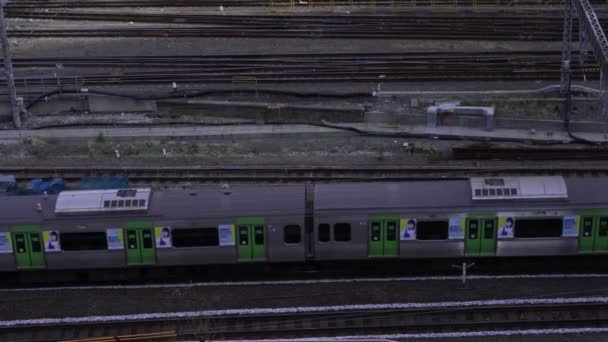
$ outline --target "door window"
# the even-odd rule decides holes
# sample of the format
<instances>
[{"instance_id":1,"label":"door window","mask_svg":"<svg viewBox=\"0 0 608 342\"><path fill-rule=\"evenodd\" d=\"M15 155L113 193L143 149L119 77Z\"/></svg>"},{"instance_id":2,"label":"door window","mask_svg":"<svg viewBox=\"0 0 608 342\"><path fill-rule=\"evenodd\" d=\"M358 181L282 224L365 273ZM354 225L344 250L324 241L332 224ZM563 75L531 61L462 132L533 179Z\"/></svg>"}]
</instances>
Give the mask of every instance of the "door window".
<instances>
[{"instance_id":1,"label":"door window","mask_svg":"<svg viewBox=\"0 0 608 342\"><path fill-rule=\"evenodd\" d=\"M492 220L486 220L484 226L484 239L491 240L495 239L494 238L494 221Z\"/></svg>"},{"instance_id":2,"label":"door window","mask_svg":"<svg viewBox=\"0 0 608 342\"><path fill-rule=\"evenodd\" d=\"M15 234L15 235L17 250L18 253L25 253L26 251L26 247L24 234L20 233L19 234Z\"/></svg>"},{"instance_id":3,"label":"door window","mask_svg":"<svg viewBox=\"0 0 608 342\"><path fill-rule=\"evenodd\" d=\"M392 221L388 221L387 224L387 233L386 240L391 241L392 241L396 240L397 230L396 226L397 226L396 222Z\"/></svg>"},{"instance_id":4,"label":"door window","mask_svg":"<svg viewBox=\"0 0 608 342\"><path fill-rule=\"evenodd\" d=\"M469 223L469 230L468 235L469 239L476 239L477 237L478 225L478 221L476 220L471 220Z\"/></svg>"},{"instance_id":5,"label":"door window","mask_svg":"<svg viewBox=\"0 0 608 342\"><path fill-rule=\"evenodd\" d=\"M37 233L31 233L30 235L32 248L32 252L41 252L42 250L42 248L40 240L40 235Z\"/></svg>"},{"instance_id":6,"label":"door window","mask_svg":"<svg viewBox=\"0 0 608 342\"><path fill-rule=\"evenodd\" d=\"M378 241L380 240L381 234L380 223L378 222L372 222L371 227L371 237L372 241Z\"/></svg>"},{"instance_id":7,"label":"door window","mask_svg":"<svg viewBox=\"0 0 608 342\"><path fill-rule=\"evenodd\" d=\"M600 217L599 222L598 232L598 236L608 236L608 217Z\"/></svg>"},{"instance_id":8,"label":"door window","mask_svg":"<svg viewBox=\"0 0 608 342\"><path fill-rule=\"evenodd\" d=\"M263 245L264 243L264 226L257 225L254 229L255 229L255 244L259 245Z\"/></svg>"},{"instance_id":9,"label":"door window","mask_svg":"<svg viewBox=\"0 0 608 342\"><path fill-rule=\"evenodd\" d=\"M249 243L248 240L248 226L239 226L239 240L241 245L246 245Z\"/></svg>"},{"instance_id":10,"label":"door window","mask_svg":"<svg viewBox=\"0 0 608 342\"><path fill-rule=\"evenodd\" d=\"M153 245L152 241L153 241L150 230L144 230L142 231L143 241L143 248L149 249L153 247Z\"/></svg>"},{"instance_id":11,"label":"door window","mask_svg":"<svg viewBox=\"0 0 608 342\"><path fill-rule=\"evenodd\" d=\"M583 221L583 232L582 230L583 237L588 237L592 236L593 224L593 219L591 218L584 218Z\"/></svg>"},{"instance_id":12,"label":"door window","mask_svg":"<svg viewBox=\"0 0 608 342\"><path fill-rule=\"evenodd\" d=\"M129 230L127 234L127 240L128 248L131 249L137 249L137 242L136 231L132 230Z\"/></svg>"}]
</instances>

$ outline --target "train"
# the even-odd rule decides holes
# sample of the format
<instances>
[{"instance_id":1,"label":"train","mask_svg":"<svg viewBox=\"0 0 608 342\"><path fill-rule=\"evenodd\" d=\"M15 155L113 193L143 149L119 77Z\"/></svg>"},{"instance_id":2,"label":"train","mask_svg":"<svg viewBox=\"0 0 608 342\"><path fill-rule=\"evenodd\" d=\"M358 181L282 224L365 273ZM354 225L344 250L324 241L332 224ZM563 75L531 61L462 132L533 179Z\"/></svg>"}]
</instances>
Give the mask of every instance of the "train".
<instances>
[{"instance_id":1,"label":"train","mask_svg":"<svg viewBox=\"0 0 608 342\"><path fill-rule=\"evenodd\" d=\"M119 189L62 191L57 195L0 196L0 272L26 272L30 270L76 270L260 263L313 262L372 259L493 258L531 256L558 256L608 254L608 176L545 176L501 176L396 181L282 184L225 184L203 185L186 189L158 190L143 187Z\"/></svg>"}]
</instances>

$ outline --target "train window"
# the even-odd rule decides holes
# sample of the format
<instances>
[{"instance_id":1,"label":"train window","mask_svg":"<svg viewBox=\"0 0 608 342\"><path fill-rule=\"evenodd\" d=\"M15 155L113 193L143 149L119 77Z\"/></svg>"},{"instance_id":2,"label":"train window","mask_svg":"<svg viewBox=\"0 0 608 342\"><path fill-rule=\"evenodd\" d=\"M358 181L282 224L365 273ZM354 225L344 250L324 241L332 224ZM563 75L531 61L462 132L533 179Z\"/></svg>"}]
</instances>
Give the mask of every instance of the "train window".
<instances>
[{"instance_id":1,"label":"train window","mask_svg":"<svg viewBox=\"0 0 608 342\"><path fill-rule=\"evenodd\" d=\"M125 207L131 207L131 200L125 200Z\"/></svg>"},{"instance_id":2,"label":"train window","mask_svg":"<svg viewBox=\"0 0 608 342\"><path fill-rule=\"evenodd\" d=\"M110 206L110 202L111 201L107 200L105 201L104 202L104 208L109 208Z\"/></svg>"},{"instance_id":3,"label":"train window","mask_svg":"<svg viewBox=\"0 0 608 342\"><path fill-rule=\"evenodd\" d=\"M62 250L67 251L99 250L107 249L107 240L105 232L86 232L84 233L61 233L60 237Z\"/></svg>"},{"instance_id":4,"label":"train window","mask_svg":"<svg viewBox=\"0 0 608 342\"><path fill-rule=\"evenodd\" d=\"M608 236L608 217L600 217L599 219L598 236Z\"/></svg>"},{"instance_id":5,"label":"train window","mask_svg":"<svg viewBox=\"0 0 608 342\"><path fill-rule=\"evenodd\" d=\"M217 228L194 228L192 229L174 229L172 232L173 236L172 239L173 247L189 247L212 246L219 246L219 236Z\"/></svg>"},{"instance_id":6,"label":"train window","mask_svg":"<svg viewBox=\"0 0 608 342\"><path fill-rule=\"evenodd\" d=\"M140 200L139 201L139 205L140 207L144 207L146 205L146 201L142 199Z\"/></svg>"},{"instance_id":7,"label":"train window","mask_svg":"<svg viewBox=\"0 0 608 342\"><path fill-rule=\"evenodd\" d=\"M330 225L328 224L319 224L318 227L318 238L320 242L326 242L330 241Z\"/></svg>"},{"instance_id":8,"label":"train window","mask_svg":"<svg viewBox=\"0 0 608 342\"><path fill-rule=\"evenodd\" d=\"M334 240L343 242L346 241L350 241L351 239L351 228L350 224L346 223L336 223L334 226Z\"/></svg>"},{"instance_id":9,"label":"train window","mask_svg":"<svg viewBox=\"0 0 608 342\"><path fill-rule=\"evenodd\" d=\"M112 200L111 203L111 207L113 208L117 207L117 200Z\"/></svg>"},{"instance_id":10,"label":"train window","mask_svg":"<svg viewBox=\"0 0 608 342\"><path fill-rule=\"evenodd\" d=\"M124 200L119 200L118 203L118 207L124 207Z\"/></svg>"},{"instance_id":11,"label":"train window","mask_svg":"<svg viewBox=\"0 0 608 342\"><path fill-rule=\"evenodd\" d=\"M301 235L300 226L296 225L289 225L284 227L284 242L287 244L295 244L300 243L301 239Z\"/></svg>"},{"instance_id":12,"label":"train window","mask_svg":"<svg viewBox=\"0 0 608 342\"><path fill-rule=\"evenodd\" d=\"M548 219L516 219L515 226L514 237L519 238L534 238L557 237L561 237L563 226L563 218L550 218Z\"/></svg>"},{"instance_id":13,"label":"train window","mask_svg":"<svg viewBox=\"0 0 608 342\"><path fill-rule=\"evenodd\" d=\"M417 240L444 240L448 239L449 225L449 221L419 221L417 224Z\"/></svg>"}]
</instances>

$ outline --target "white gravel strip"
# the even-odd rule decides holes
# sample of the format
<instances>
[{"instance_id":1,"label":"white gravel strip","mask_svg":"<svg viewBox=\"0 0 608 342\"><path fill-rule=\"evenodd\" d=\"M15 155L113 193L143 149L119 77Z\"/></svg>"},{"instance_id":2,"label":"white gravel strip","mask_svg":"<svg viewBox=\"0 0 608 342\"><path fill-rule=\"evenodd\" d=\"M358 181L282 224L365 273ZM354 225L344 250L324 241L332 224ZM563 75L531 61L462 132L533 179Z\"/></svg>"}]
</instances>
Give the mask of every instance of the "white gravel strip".
<instances>
[{"instance_id":1,"label":"white gravel strip","mask_svg":"<svg viewBox=\"0 0 608 342\"><path fill-rule=\"evenodd\" d=\"M348 336L326 337L305 338L283 339L253 340L240 340L238 341L261 342L302 342L317 341L322 342L345 341L388 341L398 339L431 339L454 338L481 337L504 336L538 335L557 334L577 334L600 333L608 333L608 328L561 328L559 329L539 329L517 330L487 331L458 332L436 333L389 334L385 335L356 335ZM225 341L230 342L230 340Z\"/></svg>"},{"instance_id":2,"label":"white gravel strip","mask_svg":"<svg viewBox=\"0 0 608 342\"><path fill-rule=\"evenodd\" d=\"M216 316L238 316L243 315L286 314L355 311L386 310L425 309L445 309L479 307L513 305L574 304L604 303L608 305L608 297L592 297L548 298L526 298L459 301L417 303L364 304L329 306L303 307L265 308L254 308L174 312L163 312L119 315L49 318L10 320L0 321L0 327L28 326L56 324L93 323L163 319L181 319L186 318L190 319Z\"/></svg>"},{"instance_id":3,"label":"white gravel strip","mask_svg":"<svg viewBox=\"0 0 608 342\"><path fill-rule=\"evenodd\" d=\"M15 292L38 291L61 290L94 290L98 289L115 290L133 289L180 288L241 286L258 286L281 285L307 285L337 283L362 283L385 282L403 282L426 281L449 281L460 280L462 276L421 276L419 277L394 277L372 278L352 278L330 279L293 280L273 281L252 281L230 282L203 282L163 284L114 285L67 286L55 287L41 287L0 289L0 292ZM467 280L489 280L512 279L563 279L572 278L576 279L581 278L608 278L608 274L526 274L522 275L471 275L467 276Z\"/></svg>"}]
</instances>

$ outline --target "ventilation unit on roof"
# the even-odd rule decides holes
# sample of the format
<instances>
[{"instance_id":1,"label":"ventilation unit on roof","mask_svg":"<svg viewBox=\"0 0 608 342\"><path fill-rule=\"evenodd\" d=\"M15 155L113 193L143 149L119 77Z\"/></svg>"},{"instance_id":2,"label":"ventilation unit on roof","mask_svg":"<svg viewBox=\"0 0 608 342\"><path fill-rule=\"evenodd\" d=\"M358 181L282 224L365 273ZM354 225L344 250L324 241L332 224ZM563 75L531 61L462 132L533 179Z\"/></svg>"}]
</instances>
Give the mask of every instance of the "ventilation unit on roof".
<instances>
[{"instance_id":1,"label":"ventilation unit on roof","mask_svg":"<svg viewBox=\"0 0 608 342\"><path fill-rule=\"evenodd\" d=\"M107 212L134 211L144 211L148 209L151 189L147 188L141 189L126 189L71 191L67 191L61 192L58 196L55 209L55 213L84 213Z\"/></svg>"},{"instance_id":2,"label":"ventilation unit on roof","mask_svg":"<svg viewBox=\"0 0 608 342\"><path fill-rule=\"evenodd\" d=\"M524 177L506 177L494 178L474 177L470 178L471 187L473 200L495 200L518 199L565 199L568 197L566 184L562 176L526 176Z\"/></svg>"}]
</instances>

